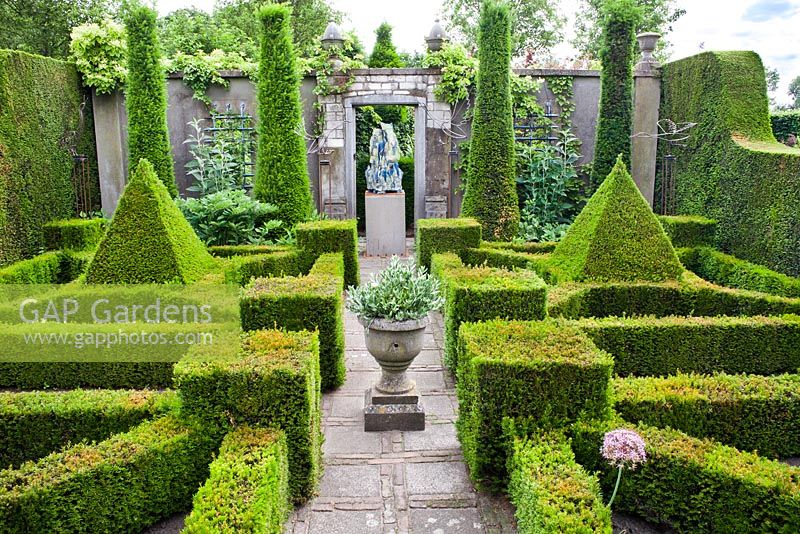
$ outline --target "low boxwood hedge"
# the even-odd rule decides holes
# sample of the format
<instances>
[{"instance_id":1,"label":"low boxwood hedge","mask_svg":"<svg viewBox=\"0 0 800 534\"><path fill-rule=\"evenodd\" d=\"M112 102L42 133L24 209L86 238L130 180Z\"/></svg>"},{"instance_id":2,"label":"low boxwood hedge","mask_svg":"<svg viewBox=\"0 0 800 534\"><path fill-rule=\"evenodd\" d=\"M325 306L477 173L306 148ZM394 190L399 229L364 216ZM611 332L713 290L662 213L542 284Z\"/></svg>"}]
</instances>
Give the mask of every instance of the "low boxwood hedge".
<instances>
[{"instance_id":1,"label":"low boxwood hedge","mask_svg":"<svg viewBox=\"0 0 800 534\"><path fill-rule=\"evenodd\" d=\"M20 468L0 471L0 532L62 533L137 532L160 520L189 507L193 495L206 476L215 443L195 422L183 422L171 414L143 424L124 434L118 434L95 445L80 444L45 457L35 462L25 462Z\"/></svg>"},{"instance_id":2,"label":"low boxwood hedge","mask_svg":"<svg viewBox=\"0 0 800 534\"><path fill-rule=\"evenodd\" d=\"M544 427L559 427L574 421L582 414L589 417L604 417L610 408L610 380L613 364L612 358L594 345L586 335L575 327L544 322L491 321L462 324L459 331L459 350L456 388L459 404L457 431L472 478L482 487L493 488L502 487L506 480L506 448L504 444L502 418L530 418Z\"/></svg>"},{"instance_id":3,"label":"low boxwood hedge","mask_svg":"<svg viewBox=\"0 0 800 534\"><path fill-rule=\"evenodd\" d=\"M278 252L284 252L292 250L293 246L275 245L217 245L208 247L209 252L214 256L219 257L227 257L266 254Z\"/></svg>"},{"instance_id":4,"label":"low boxwood hedge","mask_svg":"<svg viewBox=\"0 0 800 534\"><path fill-rule=\"evenodd\" d=\"M589 319L566 323L579 328L600 348L614 356L614 372L621 376L666 376L678 372L711 373L718 372L769 375L797 371L800 366L800 316L778 317L654 317Z\"/></svg>"},{"instance_id":5,"label":"low boxwood hedge","mask_svg":"<svg viewBox=\"0 0 800 534\"><path fill-rule=\"evenodd\" d=\"M240 302L241 327L246 331L274 328L292 330L318 330L320 347L320 369L323 389L327 390L343 385L345 377L343 303L343 279L344 265L341 253L321 255L307 276L253 279L244 290Z\"/></svg>"},{"instance_id":6,"label":"low boxwood hedge","mask_svg":"<svg viewBox=\"0 0 800 534\"><path fill-rule=\"evenodd\" d=\"M490 242L482 241L479 248L484 249L509 250L519 252L533 254L540 254L551 253L555 248L558 242L508 242L492 241Z\"/></svg>"},{"instance_id":7,"label":"low boxwood hedge","mask_svg":"<svg viewBox=\"0 0 800 534\"><path fill-rule=\"evenodd\" d=\"M359 272L357 222L354 218L346 220L324 220L302 223L296 227L297 245L300 249L312 256L312 261L324 253L332 253L341 252L344 260L345 287L358 286L360 277Z\"/></svg>"},{"instance_id":8,"label":"low boxwood hedge","mask_svg":"<svg viewBox=\"0 0 800 534\"><path fill-rule=\"evenodd\" d=\"M546 317L546 284L532 271L522 270L513 272L508 270L489 267L465 267L454 253L433 255L434 275L441 280L445 299L444 313L445 327L445 364L452 370L457 369L457 347L459 326L464 322L473 322L494 319L540 320Z\"/></svg>"},{"instance_id":9,"label":"low boxwood hedge","mask_svg":"<svg viewBox=\"0 0 800 534\"><path fill-rule=\"evenodd\" d=\"M756 451L763 456L778 458L800 456L800 375L792 374L769 377L719 374L711 376L680 374L664 378L650 377L615 379L613 383L615 396L615 409L625 420L636 423L640 422L657 427L669 427L699 438L709 437L742 450Z\"/></svg>"},{"instance_id":10,"label":"low boxwood hedge","mask_svg":"<svg viewBox=\"0 0 800 534\"><path fill-rule=\"evenodd\" d=\"M462 251L461 256L462 260L468 265L477 266L485 265L491 267L502 268L510 270L517 268L520 269L531 269L531 263L542 256L524 252L520 252L510 249L487 247L483 242L479 248L470 248Z\"/></svg>"},{"instance_id":11,"label":"low boxwood hedge","mask_svg":"<svg viewBox=\"0 0 800 534\"><path fill-rule=\"evenodd\" d=\"M162 414L177 408L177 395L171 391L160 392L148 390L80 390L59 392L0 392L0 467L17 466L24 461L40 458L70 443L100 441L115 433L123 432L151 417Z\"/></svg>"},{"instance_id":12,"label":"low boxwood hedge","mask_svg":"<svg viewBox=\"0 0 800 534\"><path fill-rule=\"evenodd\" d=\"M452 252L460 255L466 249L479 247L481 242L481 225L475 219L467 218L457 218L453 219L421 219L416 221L416 233L415 242L417 263L430 271L432 256L437 253Z\"/></svg>"},{"instance_id":13,"label":"low boxwood hedge","mask_svg":"<svg viewBox=\"0 0 800 534\"><path fill-rule=\"evenodd\" d=\"M20 261L0 269L0 284L57 284L66 283L76 279L85 271L92 259L94 253L90 251L78 251L64 250L46 252L32 258Z\"/></svg>"},{"instance_id":14,"label":"low boxwood hedge","mask_svg":"<svg viewBox=\"0 0 800 534\"><path fill-rule=\"evenodd\" d=\"M117 389L166 388L171 387L174 362L157 361L153 362L89 362L73 361L61 362L57 361L41 362L14 362L2 361L0 365L0 388L12 388L24 390L43 389L100 388Z\"/></svg>"},{"instance_id":15,"label":"low boxwood hedge","mask_svg":"<svg viewBox=\"0 0 800 534\"><path fill-rule=\"evenodd\" d=\"M800 469L708 440L696 439L676 430L658 429L643 425L634 426L618 420L608 419L604 421L582 422L574 425L572 444L578 462L588 469L601 472L601 484L605 492L612 492L618 470L609 466L599 455L604 432L617 428L634 428L646 442L647 461L635 470L624 471L614 506L615 511L633 513L655 523L669 525L680 532L715 533L742 532L800 532Z\"/></svg>"},{"instance_id":16,"label":"low boxwood hedge","mask_svg":"<svg viewBox=\"0 0 800 534\"><path fill-rule=\"evenodd\" d=\"M285 434L280 431L242 426L226 435L216 459L210 464L210 476L194 497L192 511L185 521L184 533L238 533L242 532L272 534L280 534L289 512L287 443Z\"/></svg>"},{"instance_id":17,"label":"low boxwood hedge","mask_svg":"<svg viewBox=\"0 0 800 534\"><path fill-rule=\"evenodd\" d=\"M226 429L239 424L279 428L286 433L289 446L290 493L294 502L301 502L314 494L321 468L321 403L318 338L316 333L263 330L245 334L239 347L227 342L224 346L195 345L190 353L175 365L175 384L180 393L183 413L200 417L210 428Z\"/></svg>"},{"instance_id":18,"label":"low boxwood hedge","mask_svg":"<svg viewBox=\"0 0 800 534\"><path fill-rule=\"evenodd\" d=\"M82 251L95 249L101 240L106 230L107 220L99 218L92 219L72 219L51 221L43 226L44 239L48 250L69 250Z\"/></svg>"},{"instance_id":19,"label":"low boxwood hedge","mask_svg":"<svg viewBox=\"0 0 800 534\"><path fill-rule=\"evenodd\" d=\"M684 265L690 270L708 282L731 288L743 289L788 297L800 297L800 278L793 277L773 271L763 266L751 263L734 257L709 247L699 247L690 249L682 249L678 251L679 257Z\"/></svg>"},{"instance_id":20,"label":"low boxwood hedge","mask_svg":"<svg viewBox=\"0 0 800 534\"><path fill-rule=\"evenodd\" d=\"M225 264L225 282L244 286L253 278L279 276L296 276L307 272L313 263L314 257L298 249L283 250L266 254L249 254L229 257Z\"/></svg>"},{"instance_id":21,"label":"low boxwood hedge","mask_svg":"<svg viewBox=\"0 0 800 534\"><path fill-rule=\"evenodd\" d=\"M516 509L517 531L522 534L600 533L612 534L611 511L602 502L599 483L596 476L589 474L576 462L569 443L562 435L559 440L555 432L525 439L516 438L513 442L508 465L509 479L508 494Z\"/></svg>"},{"instance_id":22,"label":"low boxwood hedge","mask_svg":"<svg viewBox=\"0 0 800 534\"><path fill-rule=\"evenodd\" d=\"M715 242L717 227L717 221L700 216L681 215L677 216L662 216L658 218L665 232L670 239L674 247L685 247L714 246Z\"/></svg>"}]
</instances>

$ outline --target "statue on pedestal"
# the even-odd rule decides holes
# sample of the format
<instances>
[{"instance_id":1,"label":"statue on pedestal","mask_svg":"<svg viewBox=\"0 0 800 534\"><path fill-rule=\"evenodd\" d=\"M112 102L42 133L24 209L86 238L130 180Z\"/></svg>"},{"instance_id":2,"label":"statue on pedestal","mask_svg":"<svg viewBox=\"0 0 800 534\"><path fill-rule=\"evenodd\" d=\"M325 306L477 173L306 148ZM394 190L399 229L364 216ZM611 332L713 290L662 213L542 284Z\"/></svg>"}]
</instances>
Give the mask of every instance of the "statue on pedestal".
<instances>
[{"instance_id":1,"label":"statue on pedestal","mask_svg":"<svg viewBox=\"0 0 800 534\"><path fill-rule=\"evenodd\" d=\"M370 161L365 173L367 191L374 193L402 192L402 172L399 166L400 151L398 143L392 124L381 123L379 128L374 128L370 141Z\"/></svg>"}]
</instances>

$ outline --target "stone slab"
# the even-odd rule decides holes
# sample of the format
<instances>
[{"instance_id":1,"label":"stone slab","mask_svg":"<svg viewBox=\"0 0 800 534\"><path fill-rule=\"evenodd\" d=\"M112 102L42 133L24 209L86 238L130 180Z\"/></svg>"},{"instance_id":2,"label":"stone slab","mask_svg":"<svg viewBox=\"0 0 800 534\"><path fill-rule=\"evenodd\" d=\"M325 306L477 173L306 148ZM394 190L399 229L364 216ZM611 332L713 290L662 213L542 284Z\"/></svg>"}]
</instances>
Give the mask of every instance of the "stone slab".
<instances>
[{"instance_id":1,"label":"stone slab","mask_svg":"<svg viewBox=\"0 0 800 534\"><path fill-rule=\"evenodd\" d=\"M403 431L423 431L425 427L425 412L421 403L409 404L370 404L370 397L371 389L367 389L365 396L364 421L364 431L369 432L376 432L396 430Z\"/></svg>"},{"instance_id":2,"label":"stone slab","mask_svg":"<svg viewBox=\"0 0 800 534\"><path fill-rule=\"evenodd\" d=\"M404 255L406 242L405 229L405 192L377 194L365 192L366 239L366 255L371 256L381 256Z\"/></svg>"},{"instance_id":3,"label":"stone slab","mask_svg":"<svg viewBox=\"0 0 800 534\"><path fill-rule=\"evenodd\" d=\"M416 534L422 534L426 533L435 534L466 533L481 533L485 532L481 519L476 508L428 508L411 510L411 531Z\"/></svg>"},{"instance_id":4,"label":"stone slab","mask_svg":"<svg viewBox=\"0 0 800 534\"><path fill-rule=\"evenodd\" d=\"M473 493L474 489L468 476L465 464L458 462L425 462L406 464L406 482L409 495L435 495L452 494Z\"/></svg>"},{"instance_id":5,"label":"stone slab","mask_svg":"<svg viewBox=\"0 0 800 534\"><path fill-rule=\"evenodd\" d=\"M309 528L308 532L311 534L351 534L358 533L369 534L373 533L378 534L382 532L382 519L380 511L353 511L335 510L328 512L312 512L309 521Z\"/></svg>"},{"instance_id":6,"label":"stone slab","mask_svg":"<svg viewBox=\"0 0 800 534\"><path fill-rule=\"evenodd\" d=\"M319 492L320 497L380 497L380 466L376 465L327 465L324 471Z\"/></svg>"},{"instance_id":7,"label":"stone slab","mask_svg":"<svg viewBox=\"0 0 800 534\"><path fill-rule=\"evenodd\" d=\"M409 392L399 394L388 394L378 391L375 386L373 386L366 390L365 406L374 405L410 404L419 404L420 400L420 395L415 385Z\"/></svg>"}]
</instances>

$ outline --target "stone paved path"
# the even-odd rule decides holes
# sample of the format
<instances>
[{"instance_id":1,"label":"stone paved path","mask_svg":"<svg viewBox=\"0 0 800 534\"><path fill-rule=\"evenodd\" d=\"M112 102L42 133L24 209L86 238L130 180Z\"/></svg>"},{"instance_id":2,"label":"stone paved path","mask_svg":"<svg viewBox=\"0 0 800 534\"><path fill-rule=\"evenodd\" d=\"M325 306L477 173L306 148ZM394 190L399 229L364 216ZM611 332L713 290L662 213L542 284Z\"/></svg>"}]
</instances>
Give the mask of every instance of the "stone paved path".
<instances>
[{"instance_id":1,"label":"stone paved path","mask_svg":"<svg viewBox=\"0 0 800 534\"><path fill-rule=\"evenodd\" d=\"M317 497L305 506L296 510L287 525L286 532L291 534L322 533L327 534L412 533L416 534L487 533L513 532L513 512L505 499L477 493L470 482L455 431L457 403L452 379L442 366L442 317L437 315L425 335L425 346L409 371L421 392L426 413L426 430L422 432L363 432L364 391L379 377L379 367L366 350L362 327L351 313L345 317L347 377L344 386L323 396L323 417L325 470ZM369 280L369 274L384 267L388 260L360 258L362 280Z\"/></svg>"}]
</instances>

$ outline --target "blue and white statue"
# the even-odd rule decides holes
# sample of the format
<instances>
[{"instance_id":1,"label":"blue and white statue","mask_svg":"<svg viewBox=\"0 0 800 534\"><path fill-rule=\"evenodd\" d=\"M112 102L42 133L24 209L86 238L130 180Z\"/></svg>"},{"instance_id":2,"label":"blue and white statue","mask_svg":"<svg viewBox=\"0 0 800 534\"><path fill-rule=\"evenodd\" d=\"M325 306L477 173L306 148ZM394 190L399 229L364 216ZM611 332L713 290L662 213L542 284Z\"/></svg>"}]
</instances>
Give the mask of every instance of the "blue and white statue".
<instances>
[{"instance_id":1,"label":"blue and white statue","mask_svg":"<svg viewBox=\"0 0 800 534\"><path fill-rule=\"evenodd\" d=\"M392 124L381 123L379 128L374 128L370 142L370 161L365 173L367 190L374 193L398 192L402 191L402 172L399 166L400 151L398 143Z\"/></svg>"}]
</instances>

